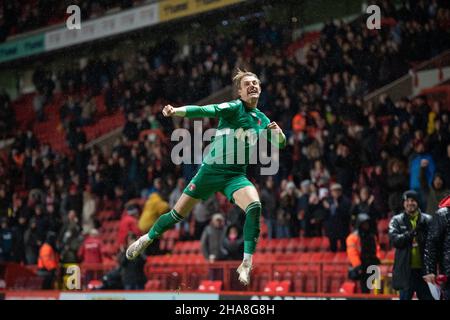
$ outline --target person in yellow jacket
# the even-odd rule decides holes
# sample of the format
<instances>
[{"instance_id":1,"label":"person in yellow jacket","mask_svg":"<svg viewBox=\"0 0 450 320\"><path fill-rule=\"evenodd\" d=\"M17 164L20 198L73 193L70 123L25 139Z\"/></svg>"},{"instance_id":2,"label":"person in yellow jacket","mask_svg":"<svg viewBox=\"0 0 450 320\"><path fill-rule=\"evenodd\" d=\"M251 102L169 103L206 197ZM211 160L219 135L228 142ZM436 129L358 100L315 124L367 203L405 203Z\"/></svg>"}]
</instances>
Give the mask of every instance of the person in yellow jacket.
<instances>
[{"instance_id":1,"label":"person in yellow jacket","mask_svg":"<svg viewBox=\"0 0 450 320\"><path fill-rule=\"evenodd\" d=\"M169 206L168 202L164 200L159 192L152 192L149 196L144 205L143 211L138 222L138 227L143 233L147 233L154 224L157 219L163 214L164 214L169 210Z\"/></svg>"},{"instance_id":2,"label":"person in yellow jacket","mask_svg":"<svg viewBox=\"0 0 450 320\"><path fill-rule=\"evenodd\" d=\"M377 237L370 228L370 216L365 213L360 213L357 217L355 227L355 231L350 234L346 239L347 251L347 256L351 266L349 273L349 278L353 280L360 280L361 293L371 293L367 283L368 278L372 273L367 273L367 268L372 265L376 265L380 264L381 254L380 247L377 241Z\"/></svg>"}]
</instances>

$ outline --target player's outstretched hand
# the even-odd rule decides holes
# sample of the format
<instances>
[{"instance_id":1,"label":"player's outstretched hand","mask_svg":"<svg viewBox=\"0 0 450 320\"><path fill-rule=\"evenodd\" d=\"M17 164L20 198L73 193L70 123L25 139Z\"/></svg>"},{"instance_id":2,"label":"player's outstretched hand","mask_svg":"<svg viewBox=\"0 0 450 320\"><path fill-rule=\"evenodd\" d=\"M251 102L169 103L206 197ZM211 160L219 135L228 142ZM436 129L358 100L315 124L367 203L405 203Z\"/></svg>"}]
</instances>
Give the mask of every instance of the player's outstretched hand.
<instances>
[{"instance_id":1,"label":"player's outstretched hand","mask_svg":"<svg viewBox=\"0 0 450 320\"><path fill-rule=\"evenodd\" d=\"M170 117L174 115L175 113L175 109L174 107L170 105L166 105L163 109L162 112L165 117Z\"/></svg>"}]
</instances>

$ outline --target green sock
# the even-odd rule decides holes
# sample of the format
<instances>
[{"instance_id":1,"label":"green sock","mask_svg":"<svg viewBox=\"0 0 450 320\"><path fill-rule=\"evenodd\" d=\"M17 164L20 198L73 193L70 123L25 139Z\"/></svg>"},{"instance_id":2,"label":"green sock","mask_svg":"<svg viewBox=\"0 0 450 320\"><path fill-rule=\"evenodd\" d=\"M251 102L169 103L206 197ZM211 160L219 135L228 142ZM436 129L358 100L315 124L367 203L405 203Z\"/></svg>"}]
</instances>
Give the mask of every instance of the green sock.
<instances>
[{"instance_id":1,"label":"green sock","mask_svg":"<svg viewBox=\"0 0 450 320\"><path fill-rule=\"evenodd\" d=\"M155 223L148 233L148 236L150 240L155 240L155 239L160 237L166 231L170 229L177 223L183 220L185 218L184 217L180 215L173 209L167 213L160 216Z\"/></svg>"},{"instance_id":2,"label":"green sock","mask_svg":"<svg viewBox=\"0 0 450 320\"><path fill-rule=\"evenodd\" d=\"M259 201L255 201L248 205L246 209L246 214L244 226L244 253L253 254L255 251L260 232L260 217L262 209L261 203Z\"/></svg>"}]
</instances>

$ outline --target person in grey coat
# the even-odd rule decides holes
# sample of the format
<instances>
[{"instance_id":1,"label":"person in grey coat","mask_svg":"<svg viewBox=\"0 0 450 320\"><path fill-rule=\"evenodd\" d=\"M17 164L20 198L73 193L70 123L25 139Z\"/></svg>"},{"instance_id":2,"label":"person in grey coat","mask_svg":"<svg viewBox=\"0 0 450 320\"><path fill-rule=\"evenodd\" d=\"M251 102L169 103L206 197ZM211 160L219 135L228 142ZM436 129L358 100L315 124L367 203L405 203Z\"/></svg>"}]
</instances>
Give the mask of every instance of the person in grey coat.
<instances>
[{"instance_id":1,"label":"person in grey coat","mask_svg":"<svg viewBox=\"0 0 450 320\"><path fill-rule=\"evenodd\" d=\"M224 260L225 258L222 253L222 244L226 235L225 220L222 214L218 213L213 215L210 223L203 231L201 238L201 248L203 255L208 262L213 263L218 260ZM222 270L211 268L209 272L209 276L210 280L221 279Z\"/></svg>"}]
</instances>

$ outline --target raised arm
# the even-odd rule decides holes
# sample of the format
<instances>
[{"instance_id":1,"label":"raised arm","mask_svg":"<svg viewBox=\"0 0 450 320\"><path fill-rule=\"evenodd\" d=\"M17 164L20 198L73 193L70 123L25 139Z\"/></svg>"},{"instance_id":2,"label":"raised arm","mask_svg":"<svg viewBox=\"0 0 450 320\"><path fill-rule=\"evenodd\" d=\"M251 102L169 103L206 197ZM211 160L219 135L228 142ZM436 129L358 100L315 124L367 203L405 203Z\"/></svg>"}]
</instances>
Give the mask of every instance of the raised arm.
<instances>
[{"instance_id":1,"label":"raised arm","mask_svg":"<svg viewBox=\"0 0 450 320\"><path fill-rule=\"evenodd\" d=\"M223 103L221 104L212 104L203 106L189 105L184 106L176 108L170 105L165 106L162 112L165 117L175 116L191 118L201 118L206 117L211 118L226 115L234 110L233 106L229 103Z\"/></svg>"}]
</instances>

